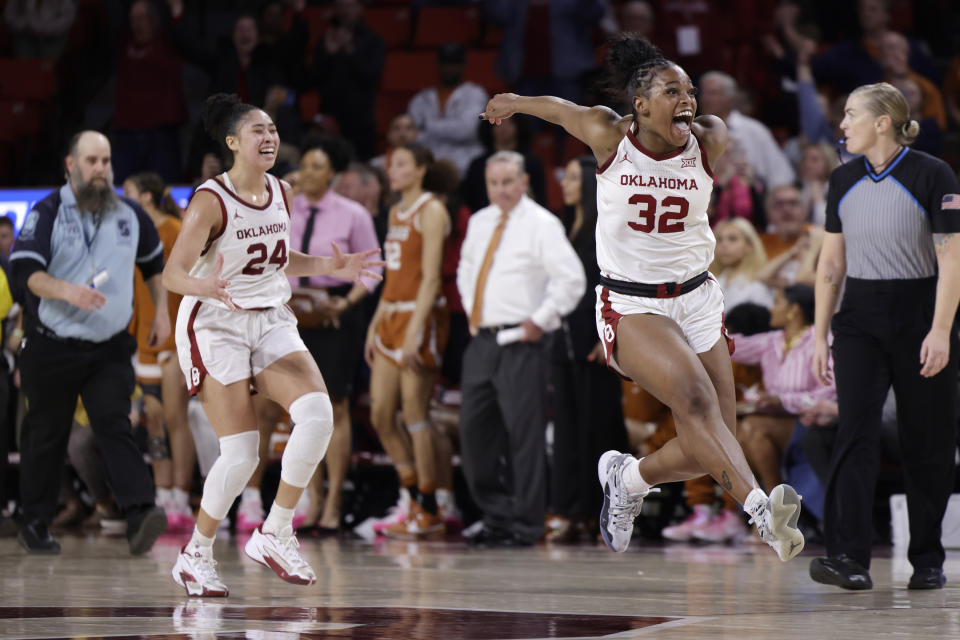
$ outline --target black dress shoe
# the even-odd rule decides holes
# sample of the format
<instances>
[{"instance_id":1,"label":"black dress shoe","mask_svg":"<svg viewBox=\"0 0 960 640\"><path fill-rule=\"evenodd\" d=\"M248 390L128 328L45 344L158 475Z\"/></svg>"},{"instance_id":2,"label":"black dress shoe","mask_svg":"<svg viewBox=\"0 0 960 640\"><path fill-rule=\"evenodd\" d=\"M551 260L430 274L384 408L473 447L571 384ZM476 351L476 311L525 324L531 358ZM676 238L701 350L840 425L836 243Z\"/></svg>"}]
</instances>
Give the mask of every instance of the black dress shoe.
<instances>
[{"instance_id":1,"label":"black dress shoe","mask_svg":"<svg viewBox=\"0 0 960 640\"><path fill-rule=\"evenodd\" d=\"M832 585L851 590L865 590L872 589L873 583L868 571L861 565L845 554L841 554L837 556L824 558L816 558L811 561L809 569L810 576L814 581L824 584Z\"/></svg>"},{"instance_id":2,"label":"black dress shoe","mask_svg":"<svg viewBox=\"0 0 960 640\"><path fill-rule=\"evenodd\" d=\"M131 555L140 555L150 550L158 537L166 531L168 524L167 517L164 510L157 506L145 506L134 508L129 511L126 517L127 521L127 536Z\"/></svg>"},{"instance_id":3,"label":"black dress shoe","mask_svg":"<svg viewBox=\"0 0 960 640\"><path fill-rule=\"evenodd\" d=\"M16 523L12 517L0 515L0 537L15 537L18 533L18 528Z\"/></svg>"},{"instance_id":4,"label":"black dress shoe","mask_svg":"<svg viewBox=\"0 0 960 640\"><path fill-rule=\"evenodd\" d=\"M939 568L922 568L915 570L908 583L908 589L915 590L921 590L940 589L944 587L946 583L946 578L944 572Z\"/></svg>"},{"instance_id":5,"label":"black dress shoe","mask_svg":"<svg viewBox=\"0 0 960 640\"><path fill-rule=\"evenodd\" d=\"M495 529L484 526L477 534L466 539L467 546L476 548L485 547L492 548L496 547L509 546L513 536L509 531L499 529Z\"/></svg>"},{"instance_id":6,"label":"black dress shoe","mask_svg":"<svg viewBox=\"0 0 960 640\"><path fill-rule=\"evenodd\" d=\"M18 536L18 540L20 544L28 553L35 554L48 554L50 555L59 554L61 550L60 544L50 535L47 525L39 520L36 520L29 523L25 523L20 529Z\"/></svg>"}]
</instances>

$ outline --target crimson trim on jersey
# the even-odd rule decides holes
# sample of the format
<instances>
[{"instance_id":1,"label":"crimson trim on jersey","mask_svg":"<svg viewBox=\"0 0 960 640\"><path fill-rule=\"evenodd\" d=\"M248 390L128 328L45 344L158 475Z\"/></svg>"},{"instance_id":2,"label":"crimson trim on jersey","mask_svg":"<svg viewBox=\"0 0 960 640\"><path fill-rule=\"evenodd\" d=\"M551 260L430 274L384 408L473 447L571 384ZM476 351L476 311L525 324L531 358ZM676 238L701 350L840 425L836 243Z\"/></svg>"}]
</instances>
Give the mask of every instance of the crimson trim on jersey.
<instances>
[{"instance_id":1,"label":"crimson trim on jersey","mask_svg":"<svg viewBox=\"0 0 960 640\"><path fill-rule=\"evenodd\" d=\"M614 160L617 156L618 149L614 151L612 155L601 165L597 167L596 171L597 175L601 174L612 164Z\"/></svg>"},{"instance_id":2,"label":"crimson trim on jersey","mask_svg":"<svg viewBox=\"0 0 960 640\"><path fill-rule=\"evenodd\" d=\"M712 178L714 178L714 175L711 169L710 165L707 150L698 135L691 129L692 135L696 138L701 154L703 163L703 167L706 173Z\"/></svg>"},{"instance_id":3,"label":"crimson trim on jersey","mask_svg":"<svg viewBox=\"0 0 960 640\"><path fill-rule=\"evenodd\" d=\"M197 394L208 372L203 362L197 342L194 327L194 323L201 306L201 301L198 300L191 311L188 321L186 330L190 345L191 361L192 368L198 370L198 380L196 384L193 383L192 369L190 372L189 384L190 382L189 395L193 396Z\"/></svg>"},{"instance_id":4,"label":"crimson trim on jersey","mask_svg":"<svg viewBox=\"0 0 960 640\"><path fill-rule=\"evenodd\" d=\"M249 208L262 211L267 209L272 203L273 195L273 189L272 182L269 177L267 178L268 200L264 205L260 206L254 205L243 200L236 194L226 186L224 182L220 180L219 176L215 176L213 179L223 188L225 192L238 202Z\"/></svg>"},{"instance_id":5,"label":"crimson trim on jersey","mask_svg":"<svg viewBox=\"0 0 960 640\"><path fill-rule=\"evenodd\" d=\"M214 195L220 203L222 222L221 229L211 238L207 242L200 255L202 257L208 252L213 243L223 235L228 223L228 217L225 203L219 193L207 187L200 187L194 193L195 196L198 191L205 191Z\"/></svg>"},{"instance_id":6,"label":"crimson trim on jersey","mask_svg":"<svg viewBox=\"0 0 960 640\"><path fill-rule=\"evenodd\" d=\"M291 209L286 190L285 190L283 185L278 179L278 187L280 191L289 219L291 216Z\"/></svg>"},{"instance_id":7,"label":"crimson trim on jersey","mask_svg":"<svg viewBox=\"0 0 960 640\"><path fill-rule=\"evenodd\" d=\"M635 147L639 151L650 158L656 161L660 161L670 159L678 156L686 151L688 145L666 154L660 155L654 153L646 149L639 141L633 132L632 126L627 132L627 136L630 141Z\"/></svg>"}]
</instances>

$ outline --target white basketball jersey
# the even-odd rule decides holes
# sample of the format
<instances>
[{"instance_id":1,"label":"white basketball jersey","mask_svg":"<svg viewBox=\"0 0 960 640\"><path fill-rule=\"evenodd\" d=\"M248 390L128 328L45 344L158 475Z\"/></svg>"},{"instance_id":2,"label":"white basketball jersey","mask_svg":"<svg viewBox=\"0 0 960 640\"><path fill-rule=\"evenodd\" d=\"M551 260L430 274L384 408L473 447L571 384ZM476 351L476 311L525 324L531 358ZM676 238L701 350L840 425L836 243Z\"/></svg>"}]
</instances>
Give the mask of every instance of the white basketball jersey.
<instances>
[{"instance_id":1,"label":"white basketball jersey","mask_svg":"<svg viewBox=\"0 0 960 640\"><path fill-rule=\"evenodd\" d=\"M631 130L619 144L616 154L606 165L598 168L597 183L598 222L596 235L598 264L603 274L614 279L647 284L680 283L706 271L714 258L715 238L709 224L707 212L713 185L712 176L696 136L691 134L685 148L659 157L643 148Z\"/></svg>"},{"instance_id":2,"label":"white basketball jersey","mask_svg":"<svg viewBox=\"0 0 960 640\"><path fill-rule=\"evenodd\" d=\"M196 191L209 191L218 198L224 218L220 232L207 246L191 270L189 275L199 278L205 277L215 270L219 254L224 256L222 278L229 281L228 291L237 305L244 309L260 309L280 307L290 299L291 289L284 272L288 262L290 218L282 186L277 178L267 174L269 196L262 208L243 201L237 196L225 173L203 183ZM225 308L225 304L213 298L201 298L206 303Z\"/></svg>"}]
</instances>

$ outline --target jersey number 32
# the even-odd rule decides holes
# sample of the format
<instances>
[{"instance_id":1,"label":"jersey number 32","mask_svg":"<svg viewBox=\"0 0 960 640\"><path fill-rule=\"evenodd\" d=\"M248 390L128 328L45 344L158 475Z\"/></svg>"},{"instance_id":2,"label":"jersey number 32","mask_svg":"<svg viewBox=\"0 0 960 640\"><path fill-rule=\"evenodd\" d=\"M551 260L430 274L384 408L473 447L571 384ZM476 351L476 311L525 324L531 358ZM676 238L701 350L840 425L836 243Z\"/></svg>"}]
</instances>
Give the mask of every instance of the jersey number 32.
<instances>
[{"instance_id":1,"label":"jersey number 32","mask_svg":"<svg viewBox=\"0 0 960 640\"><path fill-rule=\"evenodd\" d=\"M677 233L685 230L683 219L688 215L689 203L687 199L679 196L668 196L659 203L660 208L673 210L663 210L657 220L657 212L658 204L656 198L649 194L642 193L631 196L628 202L632 205L641 205L638 214L640 222L628 222L629 227L636 231L647 233L652 233L656 227L656 233Z\"/></svg>"}]
</instances>

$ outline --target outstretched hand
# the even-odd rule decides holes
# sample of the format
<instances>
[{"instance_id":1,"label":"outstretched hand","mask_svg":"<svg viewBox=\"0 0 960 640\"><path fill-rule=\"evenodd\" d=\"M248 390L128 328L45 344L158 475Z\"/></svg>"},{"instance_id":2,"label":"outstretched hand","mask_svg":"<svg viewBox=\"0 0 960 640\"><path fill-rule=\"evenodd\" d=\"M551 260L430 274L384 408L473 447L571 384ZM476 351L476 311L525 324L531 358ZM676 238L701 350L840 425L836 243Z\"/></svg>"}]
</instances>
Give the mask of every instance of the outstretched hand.
<instances>
[{"instance_id":1,"label":"outstretched hand","mask_svg":"<svg viewBox=\"0 0 960 640\"><path fill-rule=\"evenodd\" d=\"M480 115L480 119L487 120L493 124L501 124L503 120L508 118L516 113L515 104L518 95L513 93L496 94L488 103L485 111Z\"/></svg>"},{"instance_id":2,"label":"outstretched hand","mask_svg":"<svg viewBox=\"0 0 960 640\"><path fill-rule=\"evenodd\" d=\"M330 258L332 265L329 275L348 281L360 281L361 276L379 281L383 279L381 275L369 269L380 267L387 265L383 260L371 260L370 258L380 253L380 249L374 249L358 253L342 253L336 243L330 243L334 253Z\"/></svg>"}]
</instances>

